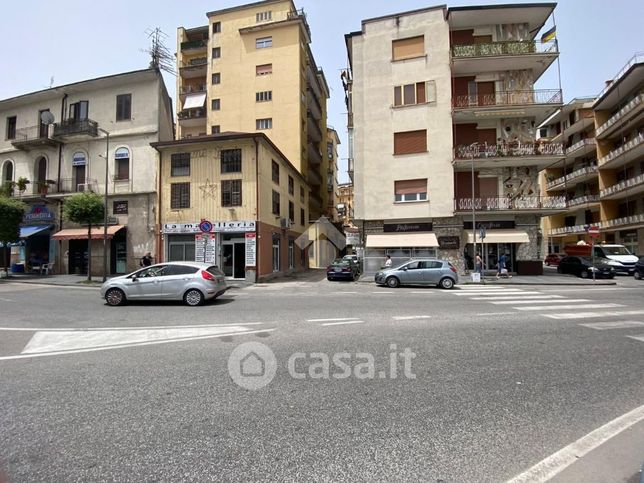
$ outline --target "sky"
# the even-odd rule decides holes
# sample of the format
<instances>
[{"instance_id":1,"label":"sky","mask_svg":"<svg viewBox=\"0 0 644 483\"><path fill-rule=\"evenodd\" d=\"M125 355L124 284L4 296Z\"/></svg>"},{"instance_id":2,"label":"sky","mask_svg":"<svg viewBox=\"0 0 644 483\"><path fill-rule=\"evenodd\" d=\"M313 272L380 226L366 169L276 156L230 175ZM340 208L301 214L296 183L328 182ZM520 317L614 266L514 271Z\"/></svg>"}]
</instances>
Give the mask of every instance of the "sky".
<instances>
[{"instance_id":1,"label":"sky","mask_svg":"<svg viewBox=\"0 0 644 483\"><path fill-rule=\"evenodd\" d=\"M243 0L111 0L107 1L67 0L48 2L41 0L22 0L3 4L3 35L5 45L0 52L0 100L50 87L53 77L53 87L111 74L146 68L150 58L143 50L150 46L146 31L158 27L168 35L166 45L173 53L176 48L176 30L178 26L193 27L207 24L206 12L247 3ZM565 103L576 97L596 95L603 87L605 81L613 78L635 53L644 51L644 0L560 0L554 14L560 51L561 82ZM346 172L346 110L339 72L348 65L343 35L361 29L361 20L385 15L438 5L443 3L418 0L294 0L298 9L304 9L312 32L312 50L318 66L323 68L331 90L328 102L328 123L337 130L342 143L338 151L341 159L338 178L342 182L349 181ZM560 87L556 62L540 79L537 88L547 89ZM474 0L464 1L457 0L446 3L448 7L510 3L532 3L523 0L482 1ZM175 78L166 73L165 80L171 96L175 99ZM553 25L552 17L546 24L545 30Z\"/></svg>"}]
</instances>

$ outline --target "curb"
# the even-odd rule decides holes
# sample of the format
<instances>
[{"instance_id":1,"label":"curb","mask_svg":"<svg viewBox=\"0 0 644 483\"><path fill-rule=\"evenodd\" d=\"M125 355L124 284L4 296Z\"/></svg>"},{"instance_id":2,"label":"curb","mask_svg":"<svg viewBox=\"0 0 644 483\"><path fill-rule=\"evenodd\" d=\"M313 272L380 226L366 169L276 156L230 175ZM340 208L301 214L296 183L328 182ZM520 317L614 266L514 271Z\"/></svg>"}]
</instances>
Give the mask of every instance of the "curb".
<instances>
[{"instance_id":1,"label":"curb","mask_svg":"<svg viewBox=\"0 0 644 483\"><path fill-rule=\"evenodd\" d=\"M18 283L28 285L46 285L54 287L58 287L91 288L100 289L102 284L100 285L88 285L77 283L78 284L58 283L53 283L45 281L30 281L7 279L1 279L0 283Z\"/></svg>"}]
</instances>

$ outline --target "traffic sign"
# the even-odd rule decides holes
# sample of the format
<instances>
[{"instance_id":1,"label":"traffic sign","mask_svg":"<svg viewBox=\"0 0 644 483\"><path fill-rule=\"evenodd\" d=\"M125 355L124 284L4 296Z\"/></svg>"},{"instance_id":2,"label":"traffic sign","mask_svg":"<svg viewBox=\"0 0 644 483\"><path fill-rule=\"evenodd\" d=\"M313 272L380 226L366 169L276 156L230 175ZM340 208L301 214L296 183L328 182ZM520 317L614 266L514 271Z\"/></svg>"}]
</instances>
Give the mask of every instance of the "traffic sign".
<instances>
[{"instance_id":1,"label":"traffic sign","mask_svg":"<svg viewBox=\"0 0 644 483\"><path fill-rule=\"evenodd\" d=\"M598 238L600 235L600 230L598 226L591 226L588 230L588 234L593 238Z\"/></svg>"},{"instance_id":2,"label":"traffic sign","mask_svg":"<svg viewBox=\"0 0 644 483\"><path fill-rule=\"evenodd\" d=\"M212 231L213 229L213 225L210 221L206 220L201 220L200 224L199 225L199 230L204 233L208 233Z\"/></svg>"}]
</instances>

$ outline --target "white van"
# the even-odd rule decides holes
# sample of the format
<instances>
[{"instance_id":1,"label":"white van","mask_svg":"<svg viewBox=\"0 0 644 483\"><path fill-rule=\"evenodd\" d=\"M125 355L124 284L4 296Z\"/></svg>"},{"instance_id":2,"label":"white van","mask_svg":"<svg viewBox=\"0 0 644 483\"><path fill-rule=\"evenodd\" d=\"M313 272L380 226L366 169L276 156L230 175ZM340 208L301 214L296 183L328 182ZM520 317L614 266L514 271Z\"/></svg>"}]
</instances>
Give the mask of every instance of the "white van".
<instances>
[{"instance_id":1,"label":"white van","mask_svg":"<svg viewBox=\"0 0 644 483\"><path fill-rule=\"evenodd\" d=\"M616 272L626 274L632 275L635 269L635 265L638 261L638 257L630 253L628 249L623 245L611 244L594 245L594 253L595 257L602 257L610 260L609 265L613 266Z\"/></svg>"}]
</instances>

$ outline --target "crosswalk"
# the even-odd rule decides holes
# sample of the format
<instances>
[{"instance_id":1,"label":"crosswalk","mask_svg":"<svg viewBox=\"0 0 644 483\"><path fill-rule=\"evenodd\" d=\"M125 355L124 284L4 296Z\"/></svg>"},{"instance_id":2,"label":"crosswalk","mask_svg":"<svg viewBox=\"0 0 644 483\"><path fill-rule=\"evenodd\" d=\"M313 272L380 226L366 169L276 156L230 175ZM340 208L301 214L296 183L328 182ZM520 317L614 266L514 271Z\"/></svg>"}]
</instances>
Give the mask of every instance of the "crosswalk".
<instances>
[{"instance_id":1,"label":"crosswalk","mask_svg":"<svg viewBox=\"0 0 644 483\"><path fill-rule=\"evenodd\" d=\"M644 310L633 310L620 303L601 303L590 298L575 298L557 294L544 293L532 288L526 289L515 287L496 285L463 285L451 292L457 298L467 298L473 301L485 301L501 309L516 311L520 313L538 313L544 317L556 320L568 320L576 322L581 327L594 330L618 330L639 331L640 333L624 335L631 339L644 342ZM600 322L586 322L586 319L600 319Z\"/></svg>"}]
</instances>

